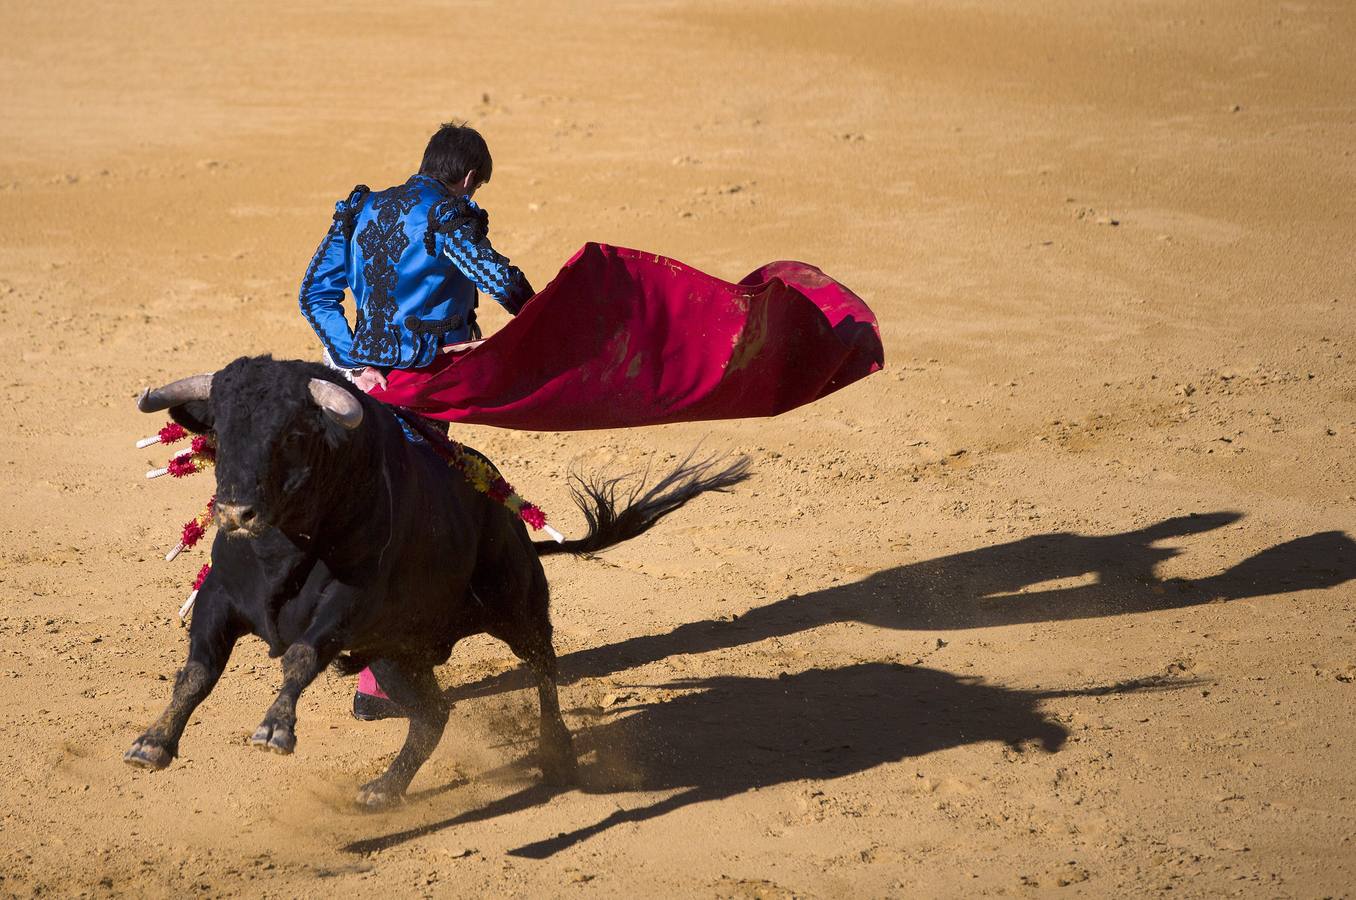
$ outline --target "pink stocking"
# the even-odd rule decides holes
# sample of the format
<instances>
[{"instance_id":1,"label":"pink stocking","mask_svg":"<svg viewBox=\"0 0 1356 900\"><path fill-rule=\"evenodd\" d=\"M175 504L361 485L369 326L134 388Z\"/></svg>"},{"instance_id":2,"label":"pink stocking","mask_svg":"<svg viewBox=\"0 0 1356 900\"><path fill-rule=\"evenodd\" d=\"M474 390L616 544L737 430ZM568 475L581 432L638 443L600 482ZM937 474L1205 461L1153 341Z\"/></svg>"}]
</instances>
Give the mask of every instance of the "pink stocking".
<instances>
[{"instance_id":1,"label":"pink stocking","mask_svg":"<svg viewBox=\"0 0 1356 900\"><path fill-rule=\"evenodd\" d=\"M359 674L357 691L361 694L365 694L381 698L387 698L388 696L381 688L370 668L364 668Z\"/></svg>"}]
</instances>

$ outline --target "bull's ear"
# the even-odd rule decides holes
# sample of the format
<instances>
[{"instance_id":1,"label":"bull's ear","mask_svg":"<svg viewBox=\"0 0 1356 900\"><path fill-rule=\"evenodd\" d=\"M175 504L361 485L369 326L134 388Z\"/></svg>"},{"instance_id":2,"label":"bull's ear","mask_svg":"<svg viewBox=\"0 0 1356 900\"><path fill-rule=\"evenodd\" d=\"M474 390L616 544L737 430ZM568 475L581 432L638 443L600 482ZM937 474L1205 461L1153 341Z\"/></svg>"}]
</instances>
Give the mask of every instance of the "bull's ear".
<instances>
[{"instance_id":1,"label":"bull's ear","mask_svg":"<svg viewBox=\"0 0 1356 900\"><path fill-rule=\"evenodd\" d=\"M325 445L332 450L342 446L353 437L354 432L342 426L320 409L314 410L315 426L323 437Z\"/></svg>"},{"instance_id":2,"label":"bull's ear","mask_svg":"<svg viewBox=\"0 0 1356 900\"><path fill-rule=\"evenodd\" d=\"M215 417L210 400L192 400L185 403L169 407L168 412L174 421L190 431L196 433L201 434L213 431L215 427L214 421Z\"/></svg>"}]
</instances>

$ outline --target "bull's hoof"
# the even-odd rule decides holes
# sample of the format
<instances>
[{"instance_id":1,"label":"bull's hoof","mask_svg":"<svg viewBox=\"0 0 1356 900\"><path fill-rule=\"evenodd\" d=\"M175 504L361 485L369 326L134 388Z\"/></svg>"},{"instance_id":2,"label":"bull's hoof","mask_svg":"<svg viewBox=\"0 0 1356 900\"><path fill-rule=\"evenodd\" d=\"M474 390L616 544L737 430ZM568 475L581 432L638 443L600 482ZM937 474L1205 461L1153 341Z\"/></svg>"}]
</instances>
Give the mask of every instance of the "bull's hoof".
<instances>
[{"instance_id":1,"label":"bull's hoof","mask_svg":"<svg viewBox=\"0 0 1356 900\"><path fill-rule=\"evenodd\" d=\"M548 785L556 787L566 787L574 785L578 779L577 762L572 752L558 753L543 753L540 762L544 782Z\"/></svg>"},{"instance_id":2,"label":"bull's hoof","mask_svg":"<svg viewBox=\"0 0 1356 900\"><path fill-rule=\"evenodd\" d=\"M405 796L403 791L396 790L384 783L381 778L362 786L359 790L355 799L355 803L359 808L370 811L375 811L392 808L405 802Z\"/></svg>"},{"instance_id":3,"label":"bull's hoof","mask_svg":"<svg viewBox=\"0 0 1356 900\"><path fill-rule=\"evenodd\" d=\"M163 769L170 765L173 759L173 754L166 748L156 743L151 739L143 737L137 740L124 755L123 760L128 764L135 767L154 771Z\"/></svg>"},{"instance_id":4,"label":"bull's hoof","mask_svg":"<svg viewBox=\"0 0 1356 900\"><path fill-rule=\"evenodd\" d=\"M287 725L280 723L271 723L266 721L260 725L250 739L250 744L258 749L285 755L293 753L296 743L296 737L292 731Z\"/></svg>"}]
</instances>

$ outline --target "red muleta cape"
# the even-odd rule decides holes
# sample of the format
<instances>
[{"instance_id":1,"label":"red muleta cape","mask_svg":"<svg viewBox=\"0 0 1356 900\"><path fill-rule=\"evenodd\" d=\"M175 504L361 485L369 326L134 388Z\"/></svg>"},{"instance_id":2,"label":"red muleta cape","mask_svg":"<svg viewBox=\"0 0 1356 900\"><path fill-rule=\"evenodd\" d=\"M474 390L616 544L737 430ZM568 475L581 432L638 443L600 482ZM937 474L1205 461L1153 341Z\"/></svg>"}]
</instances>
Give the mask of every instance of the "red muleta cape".
<instances>
[{"instance_id":1,"label":"red muleta cape","mask_svg":"<svg viewBox=\"0 0 1356 900\"><path fill-rule=\"evenodd\" d=\"M687 421L772 416L817 400L883 367L883 351L875 316L860 298L810 264L785 261L765 265L735 285L655 254L588 242L557 276L500 330L468 353L446 353L426 369L390 372L387 390L375 389L371 396L436 419L528 430L559 431L630 427Z\"/></svg>"}]
</instances>

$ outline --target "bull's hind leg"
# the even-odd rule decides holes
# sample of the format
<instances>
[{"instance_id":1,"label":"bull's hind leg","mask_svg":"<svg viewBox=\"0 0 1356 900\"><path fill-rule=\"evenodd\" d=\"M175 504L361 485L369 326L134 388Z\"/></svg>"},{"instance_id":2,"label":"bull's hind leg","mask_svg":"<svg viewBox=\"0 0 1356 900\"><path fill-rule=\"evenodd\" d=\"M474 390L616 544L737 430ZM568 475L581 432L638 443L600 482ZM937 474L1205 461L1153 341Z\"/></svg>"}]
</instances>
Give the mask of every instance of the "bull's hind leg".
<instances>
[{"instance_id":1,"label":"bull's hind leg","mask_svg":"<svg viewBox=\"0 0 1356 900\"><path fill-rule=\"evenodd\" d=\"M551 784L562 785L574 783L577 767L571 734L562 718L557 690L558 668L552 641L552 627L549 614L549 586L540 560L521 523L513 523L510 532L498 540L482 542L482 555L472 576L472 587L490 615L485 630L494 637L505 642L518 657L527 664L537 684L540 709L539 763L545 780Z\"/></svg>"},{"instance_id":2,"label":"bull's hind leg","mask_svg":"<svg viewBox=\"0 0 1356 900\"><path fill-rule=\"evenodd\" d=\"M558 675L557 662L547 622L545 634L536 633L526 636L519 642L508 642L515 654L527 664L537 683L540 711L539 762L545 782L555 785L567 785L575 782L577 765L571 734L561 715L557 689Z\"/></svg>"},{"instance_id":3,"label":"bull's hind leg","mask_svg":"<svg viewBox=\"0 0 1356 900\"><path fill-rule=\"evenodd\" d=\"M187 661L176 677L171 700L164 712L134 743L124 756L124 761L133 766L154 770L166 768L178 754L179 740L191 714L210 693L223 671L233 647L245 630L231 618L227 595L215 587L209 576L198 597L190 627L190 645Z\"/></svg>"},{"instance_id":4,"label":"bull's hind leg","mask_svg":"<svg viewBox=\"0 0 1356 900\"><path fill-rule=\"evenodd\" d=\"M548 784L562 785L574 783L577 766L571 733L562 718L557 689L558 667L552 640L552 628L549 617L549 594L545 576L538 561L533 557L534 568L525 602L508 606L509 616L489 630L492 635L507 643L516 656L526 663L536 682L540 709L539 763L544 777Z\"/></svg>"},{"instance_id":5,"label":"bull's hind leg","mask_svg":"<svg viewBox=\"0 0 1356 900\"><path fill-rule=\"evenodd\" d=\"M431 667L378 659L370 665L382 689L409 712L409 728L404 745L385 773L376 779L362 786L357 796L357 804L369 808L380 808L399 802L419 769L428 759L442 737L448 718L448 709Z\"/></svg>"}]
</instances>

